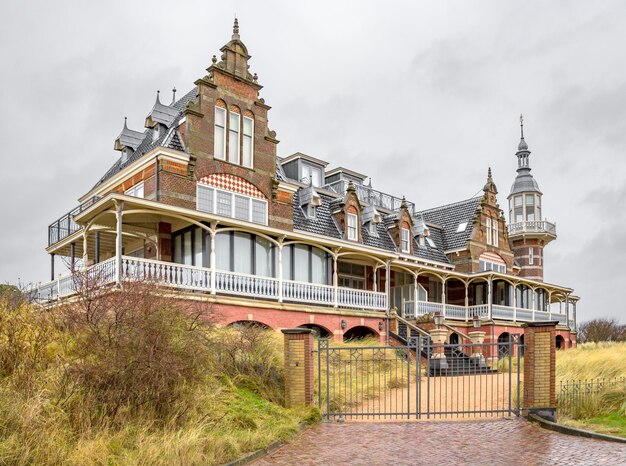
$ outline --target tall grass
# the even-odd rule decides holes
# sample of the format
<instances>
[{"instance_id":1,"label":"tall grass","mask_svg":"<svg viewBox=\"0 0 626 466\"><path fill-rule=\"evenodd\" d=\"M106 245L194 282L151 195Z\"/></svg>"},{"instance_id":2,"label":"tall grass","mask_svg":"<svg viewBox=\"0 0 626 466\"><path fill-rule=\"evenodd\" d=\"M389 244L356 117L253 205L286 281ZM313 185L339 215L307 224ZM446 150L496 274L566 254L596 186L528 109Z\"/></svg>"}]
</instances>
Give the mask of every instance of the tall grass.
<instances>
[{"instance_id":1,"label":"tall grass","mask_svg":"<svg viewBox=\"0 0 626 466\"><path fill-rule=\"evenodd\" d=\"M557 401L559 416L562 421L567 423L571 421L590 422L594 419L615 416L623 419L626 415L626 384L623 380L626 375L626 343L599 342L579 344L576 349L557 352L556 367L556 377ZM623 427L612 433L626 435L626 427Z\"/></svg>"},{"instance_id":2,"label":"tall grass","mask_svg":"<svg viewBox=\"0 0 626 466\"><path fill-rule=\"evenodd\" d=\"M190 309L178 309L172 301L143 301L135 296L99 304L91 299L80 309L53 309L45 311L24 304L16 308L0 300L0 464L82 465L87 464L221 464L246 452L264 447L274 440L293 437L302 421L316 422L317 417L315 409L287 409L281 406L284 375L281 345L273 331L217 329L199 320Z\"/></svg>"}]
</instances>

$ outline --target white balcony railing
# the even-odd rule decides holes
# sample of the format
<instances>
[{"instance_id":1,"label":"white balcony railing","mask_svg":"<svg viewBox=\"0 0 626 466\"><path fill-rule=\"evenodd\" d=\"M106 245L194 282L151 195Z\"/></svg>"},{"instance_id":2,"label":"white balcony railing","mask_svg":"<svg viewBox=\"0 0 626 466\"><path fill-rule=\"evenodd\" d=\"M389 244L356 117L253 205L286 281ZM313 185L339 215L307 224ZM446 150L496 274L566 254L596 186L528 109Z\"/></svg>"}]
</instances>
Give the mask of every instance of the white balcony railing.
<instances>
[{"instance_id":1,"label":"white balcony railing","mask_svg":"<svg viewBox=\"0 0 626 466\"><path fill-rule=\"evenodd\" d=\"M120 278L125 279L150 281L158 284L184 290L221 293L258 298L279 300L280 280L276 278L231 272L173 263L133 257L122 256ZM334 306L336 302L339 307L375 310L387 310L387 298L386 293L335 287L328 285L282 280L282 298L286 301ZM41 302L48 302L71 295L77 291L81 274L63 276L51 282L41 285L33 292L34 300ZM97 278L97 283L102 285L114 283L116 279L116 262L114 257L90 267L87 277Z\"/></svg>"},{"instance_id":2,"label":"white balcony railing","mask_svg":"<svg viewBox=\"0 0 626 466\"><path fill-rule=\"evenodd\" d=\"M556 226L553 222L545 221L527 221L514 223L508 225L508 231L509 235L521 233L547 233L556 236Z\"/></svg>"}]
</instances>

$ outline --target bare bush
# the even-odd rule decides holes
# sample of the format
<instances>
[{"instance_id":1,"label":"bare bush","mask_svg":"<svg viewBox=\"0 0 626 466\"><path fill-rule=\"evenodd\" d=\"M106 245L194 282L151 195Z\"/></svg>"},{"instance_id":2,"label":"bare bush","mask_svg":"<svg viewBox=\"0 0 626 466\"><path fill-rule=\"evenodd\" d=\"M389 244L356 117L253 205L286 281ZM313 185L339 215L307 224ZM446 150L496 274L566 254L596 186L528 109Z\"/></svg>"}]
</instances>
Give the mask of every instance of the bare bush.
<instances>
[{"instance_id":1,"label":"bare bush","mask_svg":"<svg viewBox=\"0 0 626 466\"><path fill-rule=\"evenodd\" d=\"M63 323L74 337L70 353L72 357L67 366L63 395L65 403L77 392L81 392L105 414L112 419L122 407L126 411L149 410L158 418L166 417L173 402L180 398L188 386L202 379L208 369L210 360L205 331L207 327L198 314L173 297L167 297L153 285L139 282L126 283L123 290L103 293L97 286L82 287L76 301L62 307Z\"/></svg>"},{"instance_id":2,"label":"bare bush","mask_svg":"<svg viewBox=\"0 0 626 466\"><path fill-rule=\"evenodd\" d=\"M626 325L620 324L618 320L614 318L597 318L580 324L578 328L578 339L581 343L588 342L614 341L617 342L626 341Z\"/></svg>"}]
</instances>

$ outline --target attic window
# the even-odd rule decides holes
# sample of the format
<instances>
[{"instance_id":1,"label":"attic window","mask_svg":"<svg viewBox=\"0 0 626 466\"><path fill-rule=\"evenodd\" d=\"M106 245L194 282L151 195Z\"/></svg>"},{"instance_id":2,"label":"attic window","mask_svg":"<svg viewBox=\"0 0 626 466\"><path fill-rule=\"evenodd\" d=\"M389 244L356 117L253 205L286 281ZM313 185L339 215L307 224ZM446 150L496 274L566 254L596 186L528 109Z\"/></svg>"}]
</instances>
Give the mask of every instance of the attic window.
<instances>
[{"instance_id":1,"label":"attic window","mask_svg":"<svg viewBox=\"0 0 626 466\"><path fill-rule=\"evenodd\" d=\"M378 237L378 231L376 223L373 221L369 221L367 224L367 226L368 232L370 236Z\"/></svg>"},{"instance_id":2,"label":"attic window","mask_svg":"<svg viewBox=\"0 0 626 466\"><path fill-rule=\"evenodd\" d=\"M425 238L430 247L435 248L436 248L436 246L432 239L429 237L427 237Z\"/></svg>"},{"instance_id":3,"label":"attic window","mask_svg":"<svg viewBox=\"0 0 626 466\"><path fill-rule=\"evenodd\" d=\"M354 241L358 241L357 226L357 222L358 220L357 215L348 212L347 217L347 234L348 240Z\"/></svg>"},{"instance_id":4,"label":"attic window","mask_svg":"<svg viewBox=\"0 0 626 466\"><path fill-rule=\"evenodd\" d=\"M401 232L401 251L404 253L410 253L410 233L408 229L402 227Z\"/></svg>"},{"instance_id":5,"label":"attic window","mask_svg":"<svg viewBox=\"0 0 626 466\"><path fill-rule=\"evenodd\" d=\"M131 148L127 147L123 148L125 149L122 149L121 163L124 164L128 161L129 158L132 153L133 152Z\"/></svg>"},{"instance_id":6,"label":"attic window","mask_svg":"<svg viewBox=\"0 0 626 466\"><path fill-rule=\"evenodd\" d=\"M316 217L316 206L311 203L307 203L303 208L304 211L306 215L309 219L315 219Z\"/></svg>"},{"instance_id":7,"label":"attic window","mask_svg":"<svg viewBox=\"0 0 626 466\"><path fill-rule=\"evenodd\" d=\"M463 232L466 230L468 223L469 222L463 222L459 224L456 231L457 233L462 232Z\"/></svg>"},{"instance_id":8,"label":"attic window","mask_svg":"<svg viewBox=\"0 0 626 466\"><path fill-rule=\"evenodd\" d=\"M153 142L154 142L159 139L160 133L160 124L156 124L153 129Z\"/></svg>"}]
</instances>

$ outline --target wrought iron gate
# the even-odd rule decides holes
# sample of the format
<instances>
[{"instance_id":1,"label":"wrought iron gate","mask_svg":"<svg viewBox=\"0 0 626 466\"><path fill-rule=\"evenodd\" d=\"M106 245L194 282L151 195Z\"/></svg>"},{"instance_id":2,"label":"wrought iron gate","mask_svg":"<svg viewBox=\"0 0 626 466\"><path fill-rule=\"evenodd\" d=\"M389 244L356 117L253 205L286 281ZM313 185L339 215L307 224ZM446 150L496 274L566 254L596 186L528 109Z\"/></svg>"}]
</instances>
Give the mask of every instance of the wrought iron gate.
<instances>
[{"instance_id":1,"label":"wrought iron gate","mask_svg":"<svg viewBox=\"0 0 626 466\"><path fill-rule=\"evenodd\" d=\"M349 345L334 345L327 339L318 339L317 390L318 405L325 419L423 419L469 417L485 417L519 415L521 381L519 340L517 335L511 335L505 345L502 341L482 344L469 343L437 345L422 337L411 337L405 346L366 346L356 343Z\"/></svg>"}]
</instances>

